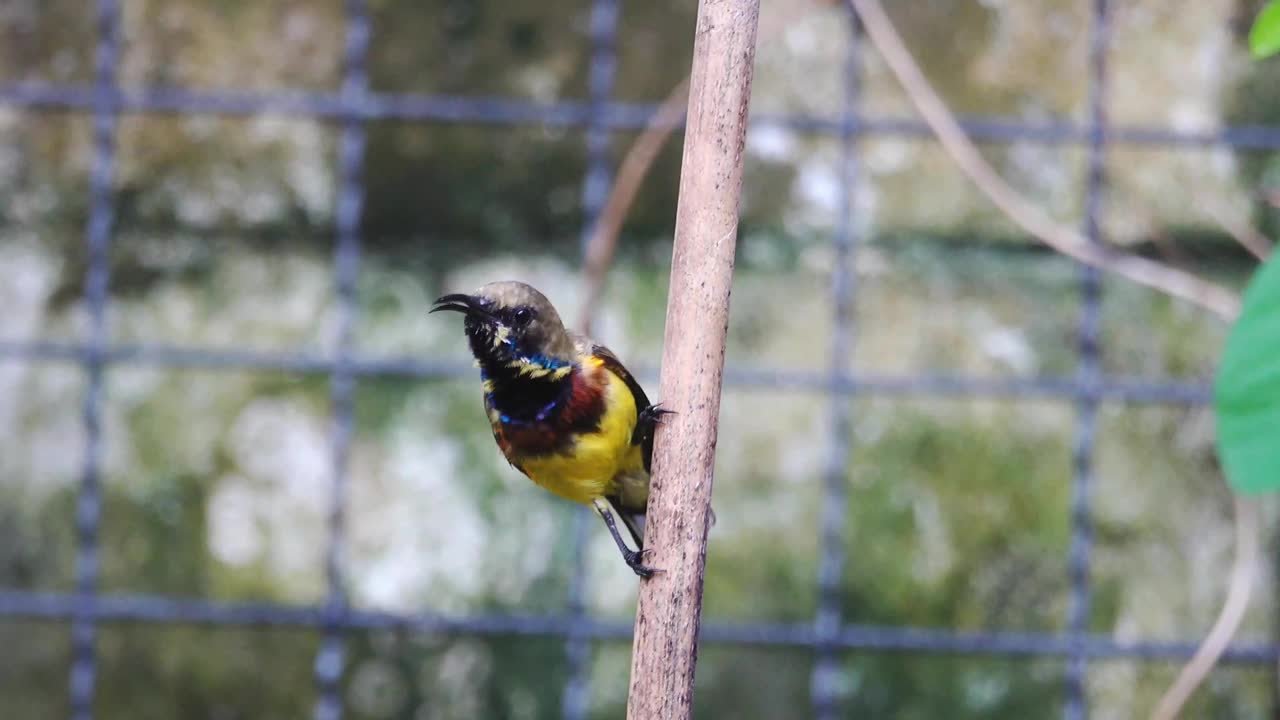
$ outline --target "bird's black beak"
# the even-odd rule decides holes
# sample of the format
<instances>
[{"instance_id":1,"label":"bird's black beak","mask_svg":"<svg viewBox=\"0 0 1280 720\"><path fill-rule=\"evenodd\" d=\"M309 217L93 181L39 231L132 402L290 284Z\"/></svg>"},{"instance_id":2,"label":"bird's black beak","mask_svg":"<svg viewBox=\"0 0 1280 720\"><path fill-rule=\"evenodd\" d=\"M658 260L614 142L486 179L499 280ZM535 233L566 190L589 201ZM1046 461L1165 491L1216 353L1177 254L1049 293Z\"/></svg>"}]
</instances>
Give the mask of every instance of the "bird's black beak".
<instances>
[{"instance_id":1,"label":"bird's black beak","mask_svg":"<svg viewBox=\"0 0 1280 720\"><path fill-rule=\"evenodd\" d=\"M469 317L477 317L484 320L491 321L495 319L489 311L485 309L477 298L464 294L449 294L439 298L433 303L434 307L428 312L432 313L446 310L459 312Z\"/></svg>"}]
</instances>

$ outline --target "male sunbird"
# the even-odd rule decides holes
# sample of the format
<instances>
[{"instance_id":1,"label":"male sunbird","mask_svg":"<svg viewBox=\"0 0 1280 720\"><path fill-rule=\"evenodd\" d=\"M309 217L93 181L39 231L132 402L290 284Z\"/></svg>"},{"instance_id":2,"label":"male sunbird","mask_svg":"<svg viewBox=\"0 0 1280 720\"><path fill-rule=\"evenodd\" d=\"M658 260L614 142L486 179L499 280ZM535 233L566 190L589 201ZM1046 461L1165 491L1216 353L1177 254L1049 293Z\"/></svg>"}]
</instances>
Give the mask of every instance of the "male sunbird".
<instances>
[{"instance_id":1,"label":"male sunbird","mask_svg":"<svg viewBox=\"0 0 1280 720\"><path fill-rule=\"evenodd\" d=\"M431 312L450 310L464 314L464 329L481 374L484 403L495 440L508 462L538 485L565 499L593 506L602 517L628 566L638 575L647 579L655 570L643 564L645 515L648 500L654 427L668 411L650 403L639 383L607 347L566 329L555 308L541 292L523 282L505 281L488 283L471 294L449 294L437 299ZM638 548L632 551L620 535L610 508L623 520Z\"/></svg>"}]
</instances>

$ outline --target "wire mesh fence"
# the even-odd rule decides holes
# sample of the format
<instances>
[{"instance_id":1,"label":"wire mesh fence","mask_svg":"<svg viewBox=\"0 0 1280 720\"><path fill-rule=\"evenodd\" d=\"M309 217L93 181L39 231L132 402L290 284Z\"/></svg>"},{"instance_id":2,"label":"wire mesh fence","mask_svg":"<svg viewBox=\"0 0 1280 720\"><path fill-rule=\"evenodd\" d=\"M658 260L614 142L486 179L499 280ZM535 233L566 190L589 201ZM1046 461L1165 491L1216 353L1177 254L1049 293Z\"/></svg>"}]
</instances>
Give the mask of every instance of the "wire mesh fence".
<instances>
[{"instance_id":1,"label":"wire mesh fence","mask_svg":"<svg viewBox=\"0 0 1280 720\"><path fill-rule=\"evenodd\" d=\"M128 622L220 626L291 626L318 629L323 637L314 665L317 719L342 717L345 636L350 631L380 629L455 634L563 637L571 671L562 702L563 717L574 720L588 715L590 642L629 637L630 624L594 619L586 610L585 511L574 522L578 548L568 607L553 615L402 615L351 607L343 591L349 451L353 434L355 386L364 378L386 376L429 378L469 376L471 368L448 360L364 356L355 352L356 279L360 263L366 124L381 121L510 126L559 126L585 130L587 167L581 190L586 240L600 213L611 185L610 141L613 133L646 127L657 106L613 101L620 0L592 0L587 100L544 103L507 99L377 93L370 89L366 68L371 39L369 10L364 0L347 0L343 80L339 93L264 93L122 88L117 82L121 51L121 8L118 0L97 0L94 86L0 85L0 106L23 112L59 111L91 114L94 123L84 297L90 323L82 342L0 341L0 360L77 363L87 378L81 416L86 439L75 519L77 549L74 593L52 593L0 588L0 619L36 619L70 623L74 651L68 691L72 718L91 718L98 667L95 632L102 624ZM812 714L823 719L841 715L835 677L838 653L852 650L1006 656L1052 656L1066 660L1064 718L1087 717L1086 667L1098 659L1177 660L1191 656L1193 642L1126 642L1089 632L1091 546L1090 503L1099 403L1205 405L1211 397L1208 385L1108 377L1100 367L1100 277L1095 270L1081 269L1077 372L1071 376L996 379L955 375L901 376L849 373L841 363L856 351L856 250L861 241L850 200L860 178L857 142L868 136L926 137L927 129L914 118L866 116L860 102L861 42L855 17L849 14L843 109L836 118L760 113L751 121L839 139L842 197L832 239L836 259L831 278L830 370L808 372L730 367L725 377L731 386L830 396L816 614L811 622L705 624L704 643L808 648L817 658L811 681ZM227 351L178 346L110 344L107 329L117 125L122 115L157 113L230 116L266 113L321 118L340 126L335 248L332 271L337 294L338 340L333 353ZM851 395L1067 400L1075 407L1070 526L1068 620L1064 633L963 632L849 624L841 615L839 598L846 551L846 468L850 460ZM326 598L314 607L100 592L99 554L104 375L117 366L271 371L328 377L331 405ZM968 118L962 124L975 138L992 143L1020 142L1081 145L1088 155L1083 231L1099 243L1098 216L1107 190L1103 160L1110 145L1280 149L1280 128L1232 127L1209 133L1108 125L1106 107L1108 16L1107 0L1092 0L1087 122L1035 122L1001 118ZM1267 644L1236 644L1225 655L1230 663L1275 663L1280 648Z\"/></svg>"}]
</instances>

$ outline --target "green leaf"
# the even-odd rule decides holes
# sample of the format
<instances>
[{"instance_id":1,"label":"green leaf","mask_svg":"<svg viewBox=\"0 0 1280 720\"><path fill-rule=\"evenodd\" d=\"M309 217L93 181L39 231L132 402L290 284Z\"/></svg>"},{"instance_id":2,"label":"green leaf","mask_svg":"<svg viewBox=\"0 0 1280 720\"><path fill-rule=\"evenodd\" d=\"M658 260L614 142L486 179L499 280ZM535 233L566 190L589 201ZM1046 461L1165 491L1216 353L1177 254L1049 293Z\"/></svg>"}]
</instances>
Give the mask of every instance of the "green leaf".
<instances>
[{"instance_id":1,"label":"green leaf","mask_svg":"<svg viewBox=\"0 0 1280 720\"><path fill-rule=\"evenodd\" d=\"M1280 51L1280 1L1272 0L1258 15L1249 33L1249 45L1254 58L1261 59Z\"/></svg>"},{"instance_id":2,"label":"green leaf","mask_svg":"<svg viewBox=\"0 0 1280 720\"><path fill-rule=\"evenodd\" d=\"M1230 334L1216 380L1215 391L1218 453L1230 484L1238 493L1253 494L1280 489L1280 260L1279 254L1257 271L1245 294L1243 310Z\"/></svg>"}]
</instances>

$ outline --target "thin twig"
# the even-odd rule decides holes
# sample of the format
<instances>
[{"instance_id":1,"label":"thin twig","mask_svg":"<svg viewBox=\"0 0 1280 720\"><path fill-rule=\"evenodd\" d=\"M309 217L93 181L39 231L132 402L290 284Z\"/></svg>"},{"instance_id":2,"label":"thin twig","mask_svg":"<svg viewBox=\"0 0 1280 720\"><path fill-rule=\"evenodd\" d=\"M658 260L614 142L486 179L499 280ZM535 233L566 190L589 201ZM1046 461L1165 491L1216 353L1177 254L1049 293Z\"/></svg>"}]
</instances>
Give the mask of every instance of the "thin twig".
<instances>
[{"instance_id":1,"label":"thin twig","mask_svg":"<svg viewBox=\"0 0 1280 720\"><path fill-rule=\"evenodd\" d=\"M1207 204L1202 208L1244 248L1261 261L1265 262L1270 256L1273 250L1273 243L1252 225L1248 223L1243 223Z\"/></svg>"},{"instance_id":2,"label":"thin twig","mask_svg":"<svg viewBox=\"0 0 1280 720\"><path fill-rule=\"evenodd\" d=\"M1151 716L1152 720L1171 720L1176 717L1190 697L1211 671L1227 647L1244 617L1255 574L1259 540L1258 516L1256 504L1241 496L1235 496L1236 542L1236 555L1226 598L1222 609L1214 624L1195 654L1160 700Z\"/></svg>"},{"instance_id":3,"label":"thin twig","mask_svg":"<svg viewBox=\"0 0 1280 720\"><path fill-rule=\"evenodd\" d=\"M590 334L596 308L615 254L622 226L628 216L636 198L659 153L674 132L681 127L686 112L689 80L688 76L674 86L641 135L633 142L619 167L615 181L588 242L583 265L583 299L578 328L584 334ZM816 5L809 3L797 11L791 10L780 22L762 18L757 41L758 47L766 44L781 32L809 12ZM823 0L828 5L840 0Z\"/></svg>"},{"instance_id":4,"label":"thin twig","mask_svg":"<svg viewBox=\"0 0 1280 720\"><path fill-rule=\"evenodd\" d=\"M1186 272L1135 256L1107 253L1087 241L1080 233L1056 223L1006 183L979 153L941 99L936 94L900 38L878 0L849 0L874 44L946 150L975 185L1016 224L1057 251L1082 262L1162 292L1194 302L1230 320L1239 315L1240 301L1237 294ZM1237 537L1236 558L1225 602L1214 624L1199 649L1155 709L1152 720L1171 720L1221 657L1243 619L1254 580L1259 531L1254 502L1238 496L1234 499Z\"/></svg>"},{"instance_id":5,"label":"thin twig","mask_svg":"<svg viewBox=\"0 0 1280 720\"><path fill-rule=\"evenodd\" d=\"M867 34L943 147L974 184L1017 225L1058 252L1098 269L1116 274L1137 283L1200 305L1229 320L1238 315L1241 300L1232 291L1187 272L1136 256L1111 252L1090 243L1082 234L1055 221L1010 186L983 157L929 83L907 49L878 0L849 0L862 21Z\"/></svg>"},{"instance_id":6,"label":"thin twig","mask_svg":"<svg viewBox=\"0 0 1280 720\"><path fill-rule=\"evenodd\" d=\"M584 290L579 330L589 336L596 306L602 293L604 283L615 253L621 228L647 175L660 151L676 128L680 127L687 107L688 79L687 77L670 92L641 135L630 147L618 171L617 177L588 242L583 269Z\"/></svg>"}]
</instances>

